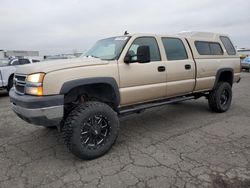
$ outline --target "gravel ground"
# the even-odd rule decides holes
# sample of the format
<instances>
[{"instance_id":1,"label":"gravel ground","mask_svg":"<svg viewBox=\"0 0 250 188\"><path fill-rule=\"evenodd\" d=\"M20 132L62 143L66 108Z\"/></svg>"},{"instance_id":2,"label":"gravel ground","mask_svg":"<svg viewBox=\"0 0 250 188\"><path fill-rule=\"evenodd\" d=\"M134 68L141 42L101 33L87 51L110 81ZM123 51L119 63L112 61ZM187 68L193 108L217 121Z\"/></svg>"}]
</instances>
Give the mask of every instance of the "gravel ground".
<instances>
[{"instance_id":1,"label":"gravel ground","mask_svg":"<svg viewBox=\"0 0 250 188\"><path fill-rule=\"evenodd\" d=\"M59 133L54 129L48 129L31 125L18 118L10 108L9 99L6 93L0 92L0 188L25 187L140 187L240 187L250 187L250 73L243 73L241 82L233 87L233 102L231 108L228 112L220 114L209 112L207 102L204 98L194 101L189 101L148 110L143 113L120 118L121 126L120 134L116 143L108 154L95 160L89 161L82 161L73 156L65 147Z\"/></svg>"}]
</instances>

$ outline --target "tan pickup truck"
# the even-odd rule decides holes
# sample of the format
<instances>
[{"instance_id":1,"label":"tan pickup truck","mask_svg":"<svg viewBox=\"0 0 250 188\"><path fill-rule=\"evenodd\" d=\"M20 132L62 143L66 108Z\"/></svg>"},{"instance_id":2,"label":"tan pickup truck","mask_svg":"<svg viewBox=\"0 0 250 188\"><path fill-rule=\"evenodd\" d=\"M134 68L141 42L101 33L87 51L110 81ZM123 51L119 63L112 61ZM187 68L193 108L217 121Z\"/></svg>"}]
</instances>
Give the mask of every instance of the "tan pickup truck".
<instances>
[{"instance_id":1,"label":"tan pickup truck","mask_svg":"<svg viewBox=\"0 0 250 188\"><path fill-rule=\"evenodd\" d=\"M232 83L240 81L240 59L228 36L222 34L199 32L187 32L175 36L142 34L126 35L108 38L99 41L80 58L53 61L41 64L27 65L18 68L14 78L14 87L10 92L10 99L13 110L22 119L30 123L47 127L56 126L62 131L65 142L69 149L78 157L84 159L93 159L106 153L114 143L117 137L119 129L119 116L141 111L153 107L201 97L206 97L211 110L217 112L224 112L229 109L232 98Z\"/></svg>"}]
</instances>

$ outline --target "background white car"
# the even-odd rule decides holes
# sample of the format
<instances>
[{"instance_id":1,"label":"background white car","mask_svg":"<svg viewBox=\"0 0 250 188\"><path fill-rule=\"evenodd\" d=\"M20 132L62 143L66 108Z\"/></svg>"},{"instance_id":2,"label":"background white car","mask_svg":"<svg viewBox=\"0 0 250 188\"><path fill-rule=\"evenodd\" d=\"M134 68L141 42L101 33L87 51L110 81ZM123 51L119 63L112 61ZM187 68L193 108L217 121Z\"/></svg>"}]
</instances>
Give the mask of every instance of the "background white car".
<instances>
[{"instance_id":1,"label":"background white car","mask_svg":"<svg viewBox=\"0 0 250 188\"><path fill-rule=\"evenodd\" d=\"M19 59L15 58L11 60L0 60L0 89L7 89L8 92L12 87L13 85L13 80L14 74L16 70L16 66L17 66L34 63L39 62L41 61L33 59L25 58L21 58Z\"/></svg>"}]
</instances>

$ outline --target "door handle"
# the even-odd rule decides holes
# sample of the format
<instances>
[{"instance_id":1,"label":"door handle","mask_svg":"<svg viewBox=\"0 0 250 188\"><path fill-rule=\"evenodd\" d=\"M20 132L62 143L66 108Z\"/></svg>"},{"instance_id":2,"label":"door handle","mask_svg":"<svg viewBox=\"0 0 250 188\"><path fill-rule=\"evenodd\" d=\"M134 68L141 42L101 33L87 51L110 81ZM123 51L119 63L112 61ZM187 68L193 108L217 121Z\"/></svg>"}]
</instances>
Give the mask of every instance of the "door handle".
<instances>
[{"instance_id":1,"label":"door handle","mask_svg":"<svg viewBox=\"0 0 250 188\"><path fill-rule=\"evenodd\" d=\"M158 68L158 72L164 72L165 71L165 67L163 66L159 66Z\"/></svg>"},{"instance_id":2,"label":"door handle","mask_svg":"<svg viewBox=\"0 0 250 188\"><path fill-rule=\"evenodd\" d=\"M185 67L185 69L189 70L190 68L191 70L191 65L190 64L186 64Z\"/></svg>"}]
</instances>

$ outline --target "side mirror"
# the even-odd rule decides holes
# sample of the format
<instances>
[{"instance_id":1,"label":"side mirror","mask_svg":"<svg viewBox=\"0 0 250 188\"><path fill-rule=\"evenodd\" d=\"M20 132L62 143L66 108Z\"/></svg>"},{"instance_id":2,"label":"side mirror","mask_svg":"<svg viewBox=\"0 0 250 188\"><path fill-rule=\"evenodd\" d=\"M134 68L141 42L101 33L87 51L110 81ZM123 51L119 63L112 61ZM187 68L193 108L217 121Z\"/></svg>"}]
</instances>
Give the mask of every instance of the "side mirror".
<instances>
[{"instance_id":1,"label":"side mirror","mask_svg":"<svg viewBox=\"0 0 250 188\"><path fill-rule=\"evenodd\" d=\"M137 61L140 63L145 63L150 62L150 50L149 46L139 46L137 50Z\"/></svg>"},{"instance_id":2,"label":"side mirror","mask_svg":"<svg viewBox=\"0 0 250 188\"><path fill-rule=\"evenodd\" d=\"M124 59L124 61L127 65L128 64L132 62L132 55L131 54L127 54Z\"/></svg>"},{"instance_id":3,"label":"side mirror","mask_svg":"<svg viewBox=\"0 0 250 188\"><path fill-rule=\"evenodd\" d=\"M139 46L137 50L137 54L133 55L132 55L129 53L127 53L126 57L125 55L124 62L127 64L137 62L141 63L145 63L150 62L150 50L149 46ZM133 57L137 57L138 58L134 58L136 59L135 61Z\"/></svg>"}]
</instances>

